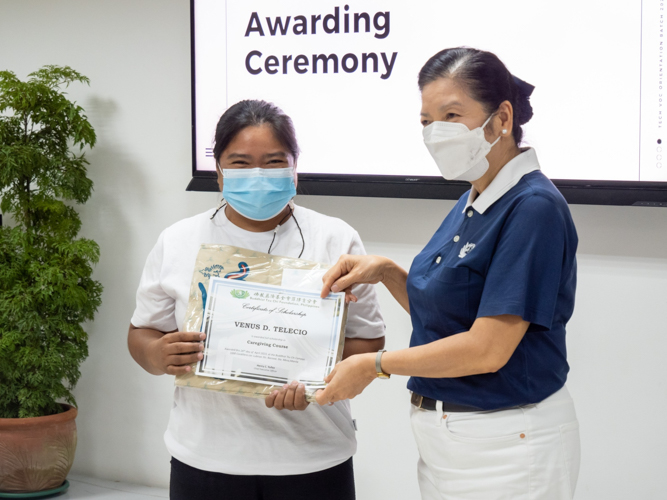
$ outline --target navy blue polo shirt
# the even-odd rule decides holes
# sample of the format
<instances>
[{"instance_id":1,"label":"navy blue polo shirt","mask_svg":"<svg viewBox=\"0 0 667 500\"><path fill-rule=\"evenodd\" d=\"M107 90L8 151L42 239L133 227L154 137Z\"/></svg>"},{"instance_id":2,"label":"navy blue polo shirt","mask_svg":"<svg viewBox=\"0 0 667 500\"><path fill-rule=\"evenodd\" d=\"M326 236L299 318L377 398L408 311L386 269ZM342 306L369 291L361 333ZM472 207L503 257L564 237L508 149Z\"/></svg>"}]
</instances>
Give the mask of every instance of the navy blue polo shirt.
<instances>
[{"instance_id":1,"label":"navy blue polo shirt","mask_svg":"<svg viewBox=\"0 0 667 500\"><path fill-rule=\"evenodd\" d=\"M412 377L407 385L411 391L434 399L489 410L539 402L560 389L565 383L569 369L566 357L566 325L573 312L576 283L576 251L578 239L567 203L549 179L541 173L534 150L529 149L506 164L487 189L474 199L475 191L464 194L422 251L414 260L408 274L407 287L413 329L410 346L423 345L470 329L476 318L509 314L521 317L531 325L507 364L497 372L456 378L434 378Z\"/></svg>"}]
</instances>

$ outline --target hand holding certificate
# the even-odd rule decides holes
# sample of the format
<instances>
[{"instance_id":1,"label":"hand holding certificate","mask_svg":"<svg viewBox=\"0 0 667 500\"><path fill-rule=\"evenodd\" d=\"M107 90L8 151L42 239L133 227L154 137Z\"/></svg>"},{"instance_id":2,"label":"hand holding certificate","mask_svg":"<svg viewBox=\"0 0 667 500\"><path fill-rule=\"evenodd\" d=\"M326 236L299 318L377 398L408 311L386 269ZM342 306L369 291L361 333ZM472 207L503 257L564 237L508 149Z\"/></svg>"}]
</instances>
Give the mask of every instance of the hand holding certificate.
<instances>
[{"instance_id":1,"label":"hand holding certificate","mask_svg":"<svg viewBox=\"0 0 667 500\"><path fill-rule=\"evenodd\" d=\"M209 283L207 304L205 309L203 331L207 334L203 359L197 365L196 375L273 385L282 385L297 380L305 385L308 392L325 387L324 379L331 371L336 363L337 349L343 330L344 293L337 293L321 299L318 292L218 278L212 278Z\"/></svg>"},{"instance_id":2,"label":"hand holding certificate","mask_svg":"<svg viewBox=\"0 0 667 500\"><path fill-rule=\"evenodd\" d=\"M322 277L329 265L293 258L277 256L226 245L201 245L195 266L183 331L205 332L204 358L192 366L191 372L176 376L176 385L217 391L257 398L265 398L295 379L304 385L307 401L315 401L315 391L325 386L324 379L342 357L347 307L342 293L333 293L324 298L320 297Z\"/></svg>"}]
</instances>

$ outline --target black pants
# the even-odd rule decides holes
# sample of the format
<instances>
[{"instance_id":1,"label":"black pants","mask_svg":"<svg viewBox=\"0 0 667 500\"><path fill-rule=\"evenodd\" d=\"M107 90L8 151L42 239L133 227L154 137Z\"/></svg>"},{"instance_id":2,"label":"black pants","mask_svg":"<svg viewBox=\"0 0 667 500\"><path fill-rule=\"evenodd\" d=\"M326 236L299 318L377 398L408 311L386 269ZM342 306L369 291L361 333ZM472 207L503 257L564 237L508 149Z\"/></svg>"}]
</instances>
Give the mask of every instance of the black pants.
<instances>
[{"instance_id":1,"label":"black pants","mask_svg":"<svg viewBox=\"0 0 667 500\"><path fill-rule=\"evenodd\" d=\"M172 457L171 461L170 500L355 500L355 491L352 458L332 468L312 473L282 476L247 475L234 475L204 471L189 466Z\"/></svg>"}]
</instances>

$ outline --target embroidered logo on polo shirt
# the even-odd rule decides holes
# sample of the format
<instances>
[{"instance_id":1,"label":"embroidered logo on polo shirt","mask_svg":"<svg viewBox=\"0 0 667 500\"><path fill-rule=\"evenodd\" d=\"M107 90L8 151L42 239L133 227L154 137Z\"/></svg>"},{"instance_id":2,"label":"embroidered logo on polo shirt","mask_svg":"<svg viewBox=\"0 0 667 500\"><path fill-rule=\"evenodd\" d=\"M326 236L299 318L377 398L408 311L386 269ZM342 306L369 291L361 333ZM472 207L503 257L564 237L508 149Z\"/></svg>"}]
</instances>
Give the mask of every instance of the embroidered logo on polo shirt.
<instances>
[{"instance_id":1,"label":"embroidered logo on polo shirt","mask_svg":"<svg viewBox=\"0 0 667 500\"><path fill-rule=\"evenodd\" d=\"M466 243L461 249L459 254L458 257L462 259L463 258L474 249L476 245L473 243Z\"/></svg>"}]
</instances>

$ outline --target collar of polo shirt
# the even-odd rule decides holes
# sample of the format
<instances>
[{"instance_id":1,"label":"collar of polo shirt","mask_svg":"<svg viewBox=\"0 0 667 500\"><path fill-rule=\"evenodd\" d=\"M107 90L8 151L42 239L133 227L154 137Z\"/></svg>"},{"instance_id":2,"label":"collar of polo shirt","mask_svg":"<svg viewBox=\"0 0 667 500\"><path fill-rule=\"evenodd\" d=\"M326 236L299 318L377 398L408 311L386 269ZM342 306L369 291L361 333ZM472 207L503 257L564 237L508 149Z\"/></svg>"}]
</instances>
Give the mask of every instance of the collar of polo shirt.
<instances>
[{"instance_id":1,"label":"collar of polo shirt","mask_svg":"<svg viewBox=\"0 0 667 500\"><path fill-rule=\"evenodd\" d=\"M482 214L506 193L520 181L523 176L540 168L536 153L533 148L528 148L507 163L498 173L486 189L479 195L473 185L470 190L467 202L463 210L464 214L469 207Z\"/></svg>"}]
</instances>

